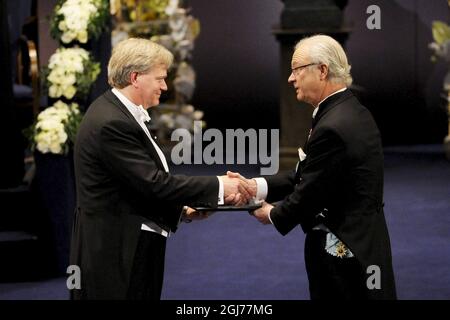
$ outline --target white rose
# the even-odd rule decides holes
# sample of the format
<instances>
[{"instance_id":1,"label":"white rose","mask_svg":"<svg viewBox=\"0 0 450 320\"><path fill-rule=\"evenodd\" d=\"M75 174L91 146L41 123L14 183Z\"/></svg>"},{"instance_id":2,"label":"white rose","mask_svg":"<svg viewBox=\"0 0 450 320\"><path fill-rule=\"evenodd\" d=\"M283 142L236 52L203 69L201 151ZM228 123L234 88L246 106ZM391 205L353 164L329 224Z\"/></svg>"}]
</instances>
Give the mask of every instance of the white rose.
<instances>
[{"instance_id":1,"label":"white rose","mask_svg":"<svg viewBox=\"0 0 450 320\"><path fill-rule=\"evenodd\" d=\"M68 137L65 131L63 130L58 133L58 139L59 137L58 141L60 144L64 144L67 140Z\"/></svg>"},{"instance_id":2,"label":"white rose","mask_svg":"<svg viewBox=\"0 0 450 320\"><path fill-rule=\"evenodd\" d=\"M35 140L37 144L37 146L36 146L39 151L43 153L48 153L50 150L49 146L51 142L51 139L49 133L45 132L44 132L37 135L36 134Z\"/></svg>"},{"instance_id":3,"label":"white rose","mask_svg":"<svg viewBox=\"0 0 450 320\"><path fill-rule=\"evenodd\" d=\"M62 152L61 144L59 142L55 141L51 143L49 147L50 151L51 152L57 154L61 154Z\"/></svg>"},{"instance_id":4,"label":"white rose","mask_svg":"<svg viewBox=\"0 0 450 320\"><path fill-rule=\"evenodd\" d=\"M66 31L67 27L66 22L63 20L59 22L58 27L61 31Z\"/></svg>"},{"instance_id":5,"label":"white rose","mask_svg":"<svg viewBox=\"0 0 450 320\"><path fill-rule=\"evenodd\" d=\"M69 110L56 110L58 111L56 115L56 116L58 119L58 121L63 122L67 121L69 117Z\"/></svg>"},{"instance_id":6,"label":"white rose","mask_svg":"<svg viewBox=\"0 0 450 320\"><path fill-rule=\"evenodd\" d=\"M74 96L76 92L76 88L73 86L68 86L64 91L63 95L68 99L72 99Z\"/></svg>"},{"instance_id":7,"label":"white rose","mask_svg":"<svg viewBox=\"0 0 450 320\"><path fill-rule=\"evenodd\" d=\"M38 121L47 119L53 117L54 113L54 108L50 107L42 111L38 116Z\"/></svg>"},{"instance_id":8,"label":"white rose","mask_svg":"<svg viewBox=\"0 0 450 320\"><path fill-rule=\"evenodd\" d=\"M74 16L69 19L65 20L67 21L67 26L69 30L73 32L82 28L82 25L80 19L79 21L79 17Z\"/></svg>"},{"instance_id":9,"label":"white rose","mask_svg":"<svg viewBox=\"0 0 450 320\"><path fill-rule=\"evenodd\" d=\"M61 86L59 85L52 85L49 89L49 96L53 98L57 98L61 96L63 92Z\"/></svg>"},{"instance_id":10,"label":"white rose","mask_svg":"<svg viewBox=\"0 0 450 320\"><path fill-rule=\"evenodd\" d=\"M42 129L40 130L46 131L59 130L64 127L58 118L54 117L52 117L40 122L36 125L37 130L38 129Z\"/></svg>"},{"instance_id":11,"label":"white rose","mask_svg":"<svg viewBox=\"0 0 450 320\"><path fill-rule=\"evenodd\" d=\"M86 43L88 39L88 34L86 30L82 30L80 31L79 31L77 36L78 40L82 43Z\"/></svg>"},{"instance_id":12,"label":"white rose","mask_svg":"<svg viewBox=\"0 0 450 320\"><path fill-rule=\"evenodd\" d=\"M71 108L71 112L75 114L79 114L80 113L79 109L79 105L76 103L72 103L70 107Z\"/></svg>"},{"instance_id":13,"label":"white rose","mask_svg":"<svg viewBox=\"0 0 450 320\"><path fill-rule=\"evenodd\" d=\"M60 84L62 79L63 79L62 75L59 71L58 69L55 69L51 71L47 78L47 80L54 84Z\"/></svg>"},{"instance_id":14,"label":"white rose","mask_svg":"<svg viewBox=\"0 0 450 320\"><path fill-rule=\"evenodd\" d=\"M67 86L72 85L76 83L76 77L74 73L69 73L71 74L68 74L64 77L61 80L61 84L63 84Z\"/></svg>"},{"instance_id":15,"label":"white rose","mask_svg":"<svg viewBox=\"0 0 450 320\"><path fill-rule=\"evenodd\" d=\"M50 151L48 145L42 142L38 142L36 146L37 150L38 150L42 153L44 153L44 154L49 152Z\"/></svg>"},{"instance_id":16,"label":"white rose","mask_svg":"<svg viewBox=\"0 0 450 320\"><path fill-rule=\"evenodd\" d=\"M67 108L67 103L66 105L63 101L59 100L58 101L54 103L53 107L57 109L63 109Z\"/></svg>"},{"instance_id":17,"label":"white rose","mask_svg":"<svg viewBox=\"0 0 450 320\"><path fill-rule=\"evenodd\" d=\"M72 41L74 37L73 37L71 32L67 31L66 33L65 31L61 37L61 41L64 43L68 43Z\"/></svg>"},{"instance_id":18,"label":"white rose","mask_svg":"<svg viewBox=\"0 0 450 320\"><path fill-rule=\"evenodd\" d=\"M57 95L57 86L55 85L53 85L49 87L49 96L53 98L59 97Z\"/></svg>"},{"instance_id":19,"label":"white rose","mask_svg":"<svg viewBox=\"0 0 450 320\"><path fill-rule=\"evenodd\" d=\"M84 68L83 63L80 59L79 61L73 61L72 65L73 71L80 73L83 73L84 72Z\"/></svg>"}]
</instances>

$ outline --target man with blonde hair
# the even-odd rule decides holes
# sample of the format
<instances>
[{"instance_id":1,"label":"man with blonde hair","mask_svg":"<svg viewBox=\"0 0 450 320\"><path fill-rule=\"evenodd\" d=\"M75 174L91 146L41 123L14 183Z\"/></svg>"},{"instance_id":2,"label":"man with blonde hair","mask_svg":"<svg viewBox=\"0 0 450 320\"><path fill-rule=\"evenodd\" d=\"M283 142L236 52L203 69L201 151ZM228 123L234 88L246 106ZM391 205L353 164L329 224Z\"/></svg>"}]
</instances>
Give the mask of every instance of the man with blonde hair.
<instances>
[{"instance_id":1,"label":"man with blonde hair","mask_svg":"<svg viewBox=\"0 0 450 320\"><path fill-rule=\"evenodd\" d=\"M395 299L396 295L389 237L383 211L383 153L379 131L369 111L363 106L348 88L352 81L350 69L345 52L337 41L327 35L316 35L302 40L296 45L291 63L292 71L287 81L295 87L297 100L309 103L314 107L312 128L304 149L299 148L299 162L295 172L263 178L248 180L236 173L230 173L230 177L240 177L252 186L252 195L265 200L262 208L254 212L254 216L263 224L272 224L284 236L299 224L306 234L305 247L305 261L309 282L311 299ZM277 206L269 203L282 200Z\"/></svg>"},{"instance_id":2,"label":"man with blonde hair","mask_svg":"<svg viewBox=\"0 0 450 320\"><path fill-rule=\"evenodd\" d=\"M190 177L170 174L165 156L151 135L146 125L150 119L147 109L158 105L161 93L168 89L165 80L173 58L172 54L163 47L148 40L132 38L119 43L114 49L108 65L108 80L113 89L106 92L92 103L84 117L78 132L74 153L77 196L77 208L74 221L71 254L71 264L80 267L81 288L71 289L72 299L160 299L163 279L166 238L175 231L182 217L193 219L202 217L188 206L204 206L213 207L223 203L238 204L246 202L249 197L238 190L239 180L226 177Z\"/></svg>"}]
</instances>

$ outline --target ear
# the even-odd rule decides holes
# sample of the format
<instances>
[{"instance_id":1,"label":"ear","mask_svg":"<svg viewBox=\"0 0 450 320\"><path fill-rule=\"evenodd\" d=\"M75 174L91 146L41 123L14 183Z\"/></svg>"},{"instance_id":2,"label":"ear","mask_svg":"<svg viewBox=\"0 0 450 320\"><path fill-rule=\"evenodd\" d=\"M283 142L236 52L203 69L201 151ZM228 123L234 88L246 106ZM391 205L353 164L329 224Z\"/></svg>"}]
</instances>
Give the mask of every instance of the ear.
<instances>
[{"instance_id":1,"label":"ear","mask_svg":"<svg viewBox=\"0 0 450 320\"><path fill-rule=\"evenodd\" d=\"M137 87L138 86L137 81L138 73L136 72L132 72L130 76L130 83L133 87Z\"/></svg>"},{"instance_id":2,"label":"ear","mask_svg":"<svg viewBox=\"0 0 450 320\"><path fill-rule=\"evenodd\" d=\"M321 64L319 68L320 70L320 80L322 81L326 79L328 75L328 66L324 64Z\"/></svg>"}]
</instances>

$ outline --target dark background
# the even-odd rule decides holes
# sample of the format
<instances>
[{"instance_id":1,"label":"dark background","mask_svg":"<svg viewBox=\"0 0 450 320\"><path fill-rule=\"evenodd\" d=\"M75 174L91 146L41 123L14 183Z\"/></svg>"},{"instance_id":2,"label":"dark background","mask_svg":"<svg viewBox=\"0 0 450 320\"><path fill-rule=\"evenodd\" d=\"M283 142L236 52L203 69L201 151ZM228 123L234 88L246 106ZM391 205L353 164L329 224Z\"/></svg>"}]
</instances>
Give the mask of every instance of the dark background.
<instances>
[{"instance_id":1,"label":"dark background","mask_svg":"<svg viewBox=\"0 0 450 320\"><path fill-rule=\"evenodd\" d=\"M447 131L447 120L445 102L440 96L443 92L442 83L448 66L443 62L431 63L431 52L427 45L432 41L431 24L433 20L449 21L449 9L446 1L436 0L371 1L365 0L350 0L344 12L346 24L353 28L346 45L355 84L363 87L366 91L364 102L374 115L381 130L385 145L442 143ZM194 64L197 74L197 87L193 102L194 107L204 110L208 127L231 128L279 128L279 82L288 79L280 79L279 47L271 29L278 24L283 5L282 1L254 0L240 1L236 0L218 1L189 0L193 15L200 20L202 29L194 51ZM367 7L374 4L381 8L381 30L368 30L365 22L369 16L366 12Z\"/></svg>"},{"instance_id":2,"label":"dark background","mask_svg":"<svg viewBox=\"0 0 450 320\"><path fill-rule=\"evenodd\" d=\"M346 23L353 29L346 44L355 84L363 89L362 98L374 115L383 135L384 145L421 144L439 144L435 146L390 147L385 149L385 211L391 237L399 295L403 299L444 299L449 297L446 249L448 245L448 164L439 148L447 131L447 117L442 92L442 83L448 67L444 62L431 63L428 45L432 40L431 24L434 19L450 21L447 0L386 0L382 1L350 0L344 13ZM283 5L281 0L189 0L193 15L200 20L202 31L196 43L193 62L197 73L197 88L192 104L205 112L205 118L210 128L278 128L280 124L279 107L280 83L288 79L280 79L279 45L272 33L273 27L278 24ZM51 272L47 264L53 268L64 266L55 262L68 249L64 247L68 237L74 190L69 158L55 156L41 162L36 158L37 175L31 188L14 188L23 178L23 149L17 109L12 100L10 55L6 54L26 17L26 7L32 0L0 0L1 33L0 114L0 182L5 189L0 188L0 281L21 281ZM231 297L238 299L307 299L307 284L301 252L304 237L295 232L281 238L273 228L257 225L241 212L232 217L219 214L207 222L194 223L184 228L168 243L167 268L163 299L227 299ZM66 278L41 284L27 283L0 286L0 298L25 298L27 287L33 298L52 298L55 293L67 300ZM47 16L57 0L37 0L39 57L41 65L46 64L57 46L49 35ZM242 172L246 176L260 175L256 168L237 166L232 167L190 166L191 171L200 174L222 174L225 169ZM374 4L381 8L381 30L366 29L367 7ZM107 34L93 46L105 65L109 52ZM106 87L104 70L93 91L100 93Z\"/></svg>"},{"instance_id":3,"label":"dark background","mask_svg":"<svg viewBox=\"0 0 450 320\"><path fill-rule=\"evenodd\" d=\"M443 62L432 63L430 59L432 53L427 45L432 41L431 24L433 20L449 21L449 9L446 0L384 0L380 1L358 0L349 0L344 12L345 23L353 28L345 47L352 67L354 84L364 89L363 102L372 112L381 130L384 145L441 143L447 132L447 118L442 87L442 83L448 66ZM192 103L195 107L205 112L205 119L209 128L280 128L279 105L280 81L288 81L280 77L279 45L272 33L272 28L278 25L283 5L282 0L208 0L190 0L186 3L192 8L191 13L201 22L201 33L195 44L193 64L197 73L197 86ZM39 44L40 64L45 65L57 46L50 38L46 17L56 1L52 0L39 0L37 8L39 21ZM369 16L366 12L367 7L374 4L381 8L381 30L368 30L365 22ZM97 84L97 88L104 88L105 84ZM27 0L16 0L17 4ZM104 73L100 81L105 81ZM105 51L109 50L108 46L104 46Z\"/></svg>"}]
</instances>

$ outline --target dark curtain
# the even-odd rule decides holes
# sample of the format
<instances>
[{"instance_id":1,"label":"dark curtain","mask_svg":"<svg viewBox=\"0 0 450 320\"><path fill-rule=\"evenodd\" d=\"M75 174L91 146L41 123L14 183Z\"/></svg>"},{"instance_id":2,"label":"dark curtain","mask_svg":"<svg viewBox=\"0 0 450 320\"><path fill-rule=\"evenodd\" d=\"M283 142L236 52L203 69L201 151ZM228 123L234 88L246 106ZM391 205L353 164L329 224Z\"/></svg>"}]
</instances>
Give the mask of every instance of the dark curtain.
<instances>
[{"instance_id":1,"label":"dark curtain","mask_svg":"<svg viewBox=\"0 0 450 320\"><path fill-rule=\"evenodd\" d=\"M16 119L16 114L14 110L14 106L12 86L12 68L11 59L12 55L11 48L10 28L8 22L8 4L13 5L10 1L0 1L0 24L1 22L0 44L0 71L0 147L2 151L0 158L0 188L14 187L20 184L24 173L23 156L23 141L21 132Z\"/></svg>"},{"instance_id":2,"label":"dark curtain","mask_svg":"<svg viewBox=\"0 0 450 320\"><path fill-rule=\"evenodd\" d=\"M94 101L97 98L103 93L111 87L108 85L107 74L107 66L109 59L111 55L111 31L109 30L103 33L97 41L91 41L91 47L90 49L93 56L96 61L100 62L101 66L101 72L93 85L87 102L85 106L86 110L90 103Z\"/></svg>"}]
</instances>

